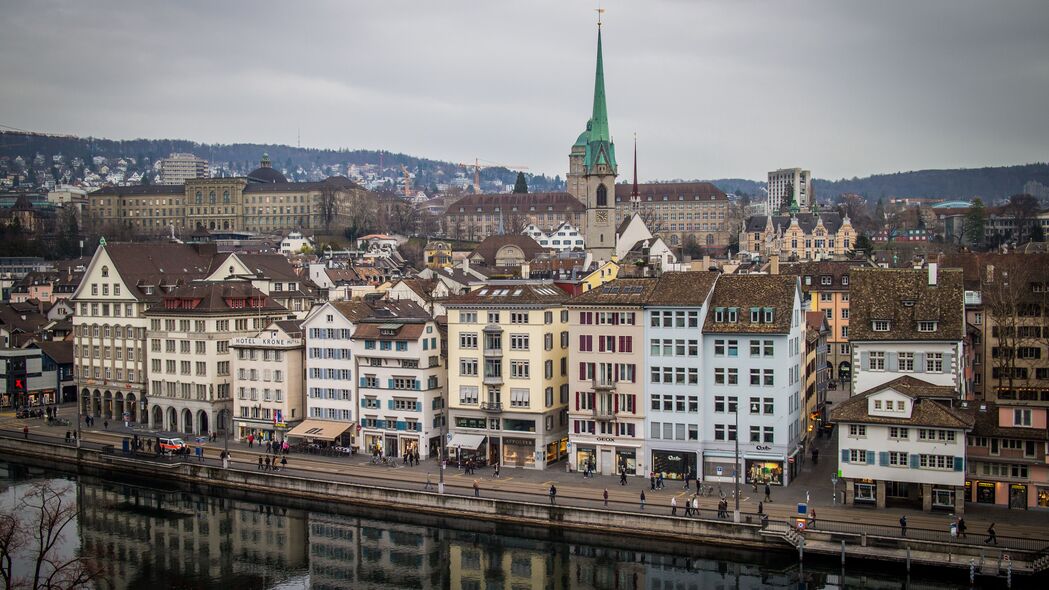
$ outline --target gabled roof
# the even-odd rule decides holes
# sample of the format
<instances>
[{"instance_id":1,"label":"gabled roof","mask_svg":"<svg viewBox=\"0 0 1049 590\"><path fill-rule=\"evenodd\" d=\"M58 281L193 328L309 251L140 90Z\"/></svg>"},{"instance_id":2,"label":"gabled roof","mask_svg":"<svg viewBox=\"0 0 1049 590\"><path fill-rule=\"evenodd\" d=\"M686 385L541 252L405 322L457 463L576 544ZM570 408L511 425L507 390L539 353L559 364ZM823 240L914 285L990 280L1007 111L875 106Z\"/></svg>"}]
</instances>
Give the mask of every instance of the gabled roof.
<instances>
[{"instance_id":1,"label":"gabled roof","mask_svg":"<svg viewBox=\"0 0 1049 590\"><path fill-rule=\"evenodd\" d=\"M254 276L279 281L300 281L300 278L286 256L279 254L249 254L237 252L231 254L218 263L220 267L225 265L230 258L235 257L243 263Z\"/></svg>"},{"instance_id":2,"label":"gabled roof","mask_svg":"<svg viewBox=\"0 0 1049 590\"><path fill-rule=\"evenodd\" d=\"M210 270L214 253L214 247L209 248L196 245L169 243L110 243L102 247L114 266L116 271L137 299L145 301L159 301L163 293L158 287L162 286L183 284L189 281L206 277ZM147 295L141 287L149 285L154 287L153 295Z\"/></svg>"},{"instance_id":3,"label":"gabled roof","mask_svg":"<svg viewBox=\"0 0 1049 590\"><path fill-rule=\"evenodd\" d=\"M649 301L659 282L659 278L618 278L570 299L569 305L592 306L590 305L637 306L644 305Z\"/></svg>"},{"instance_id":4,"label":"gabled roof","mask_svg":"<svg viewBox=\"0 0 1049 590\"><path fill-rule=\"evenodd\" d=\"M371 339L394 340L417 340L424 332L426 325L420 322L400 324L395 322L389 323L379 323L371 321L367 321L357 325L352 337L356 339L366 338ZM384 335L383 330L388 329L394 330L393 335Z\"/></svg>"},{"instance_id":5,"label":"gabled roof","mask_svg":"<svg viewBox=\"0 0 1049 590\"><path fill-rule=\"evenodd\" d=\"M971 402L959 410L969 415L974 419L973 435L978 436L1027 440L1049 441L1049 431L1045 428L1015 427L1001 426L999 419L999 405L989 402Z\"/></svg>"},{"instance_id":6,"label":"gabled roof","mask_svg":"<svg viewBox=\"0 0 1049 590\"><path fill-rule=\"evenodd\" d=\"M965 412L951 407L941 402L935 386L910 377L905 377L918 383L901 383L899 379L886 383L851 397L831 410L831 420L835 422L934 427L954 429L972 430L974 422L973 417ZM911 418L883 416L871 416L868 412L868 397L890 389L912 398Z\"/></svg>"},{"instance_id":7,"label":"gabled roof","mask_svg":"<svg viewBox=\"0 0 1049 590\"><path fill-rule=\"evenodd\" d=\"M37 341L34 345L41 349L45 354L58 364L72 364L74 359L73 352L75 342L62 340L58 341L50 341Z\"/></svg>"},{"instance_id":8,"label":"gabled roof","mask_svg":"<svg viewBox=\"0 0 1049 590\"><path fill-rule=\"evenodd\" d=\"M672 183L646 183L637 185L640 198L643 205L648 202L662 202L666 196L666 202L687 201L728 201L727 195L710 182L674 182ZM629 202L633 188L631 184L615 184L615 195L617 202Z\"/></svg>"},{"instance_id":9,"label":"gabled roof","mask_svg":"<svg viewBox=\"0 0 1049 590\"><path fill-rule=\"evenodd\" d=\"M931 398L945 400L957 400L959 396L957 389L951 386L936 385L909 375L905 375L873 387L862 393L873 393L888 389L892 389L913 398Z\"/></svg>"},{"instance_id":10,"label":"gabled roof","mask_svg":"<svg viewBox=\"0 0 1049 590\"><path fill-rule=\"evenodd\" d=\"M558 213L567 212L583 213L586 207L577 199L567 192L546 192L544 193L478 194L466 196L447 206L447 213L456 214L461 207L464 213L474 214L479 207L485 213L493 213L497 207L500 213L511 215L515 213L525 214L531 212L554 212Z\"/></svg>"},{"instance_id":11,"label":"gabled roof","mask_svg":"<svg viewBox=\"0 0 1049 590\"><path fill-rule=\"evenodd\" d=\"M464 294L451 298L446 305L451 306L496 305L555 305L563 303L569 299L569 295L553 284L541 283L506 282L506 283L492 283Z\"/></svg>"},{"instance_id":12,"label":"gabled roof","mask_svg":"<svg viewBox=\"0 0 1049 590\"><path fill-rule=\"evenodd\" d=\"M688 272L667 272L662 274L650 295L647 304L655 306L702 306L714 287L720 273L707 271L692 271Z\"/></svg>"},{"instance_id":13,"label":"gabled roof","mask_svg":"<svg viewBox=\"0 0 1049 590\"><path fill-rule=\"evenodd\" d=\"M963 275L961 269L938 269L935 287L928 284L928 269L899 269L859 268L851 271L849 341L958 341L964 339L964 298ZM917 324L922 321L937 321L936 332L919 332ZM890 321L889 331L873 331L872 322L876 320Z\"/></svg>"},{"instance_id":14,"label":"gabled roof","mask_svg":"<svg viewBox=\"0 0 1049 590\"><path fill-rule=\"evenodd\" d=\"M163 300L175 299L180 300L200 300L194 307L185 307L169 308L163 303L150 307L146 312L151 315L186 315L206 313L224 313L248 315L270 312L288 311L284 307L254 287L247 281L207 281L199 280L181 286L163 295ZM238 307L230 306L232 300L242 300L247 298L262 301L262 305Z\"/></svg>"},{"instance_id":15,"label":"gabled roof","mask_svg":"<svg viewBox=\"0 0 1049 590\"><path fill-rule=\"evenodd\" d=\"M849 291L850 286L847 281L844 285L841 278L849 276L853 269L872 266L865 260L846 260L841 261L823 260L819 261L793 262L780 262L780 274L801 276L801 290L807 293L811 290L820 291ZM821 278L831 276L831 285L822 285ZM805 277L811 277L811 284L806 284Z\"/></svg>"},{"instance_id":16,"label":"gabled roof","mask_svg":"<svg viewBox=\"0 0 1049 590\"><path fill-rule=\"evenodd\" d=\"M715 314L708 312L704 324L704 331L712 333L755 333L784 334L790 332L797 289L797 277L786 275L731 274L721 276L715 285L713 295L709 304L710 308L738 308L737 322L729 323L726 312L722 322L717 322ZM773 308L773 321L765 324L763 311L760 323L751 323L750 308Z\"/></svg>"},{"instance_id":17,"label":"gabled roof","mask_svg":"<svg viewBox=\"0 0 1049 590\"><path fill-rule=\"evenodd\" d=\"M843 220L839 212L821 212L817 214L809 212L802 212L795 215L800 229L805 233L811 233L816 226L818 220L822 219L824 227L831 234L837 233L843 224ZM747 219L745 231L751 233L764 231L768 220L768 215L756 215ZM790 215L774 215L772 219L773 231L777 229L785 230L793 223Z\"/></svg>"}]
</instances>

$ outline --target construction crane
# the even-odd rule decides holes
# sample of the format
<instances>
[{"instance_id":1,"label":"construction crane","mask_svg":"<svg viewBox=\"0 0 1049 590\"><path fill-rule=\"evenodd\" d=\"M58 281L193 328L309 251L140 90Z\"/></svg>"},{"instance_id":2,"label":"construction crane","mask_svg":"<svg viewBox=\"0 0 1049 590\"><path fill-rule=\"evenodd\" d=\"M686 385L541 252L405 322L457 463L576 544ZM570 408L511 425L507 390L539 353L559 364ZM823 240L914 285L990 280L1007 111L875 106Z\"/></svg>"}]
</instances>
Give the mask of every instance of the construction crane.
<instances>
[{"instance_id":1,"label":"construction crane","mask_svg":"<svg viewBox=\"0 0 1049 590\"><path fill-rule=\"evenodd\" d=\"M404 194L405 198L409 198L413 195L411 193L412 187L412 182L411 178L410 173L406 166L402 164L401 167L403 172L404 178Z\"/></svg>"},{"instance_id":2,"label":"construction crane","mask_svg":"<svg viewBox=\"0 0 1049 590\"><path fill-rule=\"evenodd\" d=\"M471 164L469 163L458 163L460 167L468 168L472 167L474 170L474 190L475 194L479 194L480 192L479 170L483 168L505 168L515 170L528 170L528 166L523 166L507 164L487 163L481 163L480 159L475 158L475 162Z\"/></svg>"}]
</instances>

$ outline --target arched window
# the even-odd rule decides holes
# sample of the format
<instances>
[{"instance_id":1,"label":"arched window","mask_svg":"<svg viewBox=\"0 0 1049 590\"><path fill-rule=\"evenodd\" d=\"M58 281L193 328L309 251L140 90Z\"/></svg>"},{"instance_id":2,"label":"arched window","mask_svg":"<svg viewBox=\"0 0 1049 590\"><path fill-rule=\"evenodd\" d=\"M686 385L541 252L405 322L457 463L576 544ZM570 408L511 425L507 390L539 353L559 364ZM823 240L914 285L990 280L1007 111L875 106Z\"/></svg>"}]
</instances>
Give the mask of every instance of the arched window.
<instances>
[{"instance_id":1,"label":"arched window","mask_svg":"<svg viewBox=\"0 0 1049 590\"><path fill-rule=\"evenodd\" d=\"M202 204L202 191L197 190L195 194L195 201L197 205Z\"/></svg>"},{"instance_id":2,"label":"arched window","mask_svg":"<svg viewBox=\"0 0 1049 590\"><path fill-rule=\"evenodd\" d=\"M597 187L597 192L596 207L607 207L607 191L606 186L602 184Z\"/></svg>"},{"instance_id":3,"label":"arched window","mask_svg":"<svg viewBox=\"0 0 1049 590\"><path fill-rule=\"evenodd\" d=\"M711 233L706 236L706 244L709 246L714 244L714 237Z\"/></svg>"},{"instance_id":4,"label":"arched window","mask_svg":"<svg viewBox=\"0 0 1049 590\"><path fill-rule=\"evenodd\" d=\"M209 200L210 204L215 204L216 202L216 195L215 191L210 191L209 196Z\"/></svg>"},{"instance_id":5,"label":"arched window","mask_svg":"<svg viewBox=\"0 0 1049 590\"><path fill-rule=\"evenodd\" d=\"M109 275L109 271L108 266L103 266L101 270L101 276L105 278L110 276Z\"/></svg>"},{"instance_id":6,"label":"arched window","mask_svg":"<svg viewBox=\"0 0 1049 590\"><path fill-rule=\"evenodd\" d=\"M228 190L223 191L223 203L228 204L230 203L230 194Z\"/></svg>"}]
</instances>

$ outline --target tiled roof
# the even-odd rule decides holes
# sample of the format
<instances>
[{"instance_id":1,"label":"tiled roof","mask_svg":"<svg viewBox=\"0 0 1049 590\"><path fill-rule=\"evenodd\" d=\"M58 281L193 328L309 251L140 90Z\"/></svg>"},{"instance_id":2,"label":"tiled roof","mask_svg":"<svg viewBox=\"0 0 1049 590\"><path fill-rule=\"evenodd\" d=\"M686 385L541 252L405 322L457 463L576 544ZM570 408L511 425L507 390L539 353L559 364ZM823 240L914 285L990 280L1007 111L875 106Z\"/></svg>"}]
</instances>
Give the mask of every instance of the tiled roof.
<instances>
[{"instance_id":1,"label":"tiled roof","mask_svg":"<svg viewBox=\"0 0 1049 590\"><path fill-rule=\"evenodd\" d=\"M951 386L936 385L909 375L905 375L874 387L861 393L871 393L884 390L889 388L915 398L921 397L948 400L955 400L959 397L957 389Z\"/></svg>"},{"instance_id":2,"label":"tiled roof","mask_svg":"<svg viewBox=\"0 0 1049 590\"><path fill-rule=\"evenodd\" d=\"M526 261L530 261L546 251L543 247L538 244L534 239L528 236L519 234L506 234L504 235L491 235L481 242L471 254L471 258L478 256L482 258L485 264L490 266L495 265L498 251L505 246L510 245L520 248L523 252Z\"/></svg>"},{"instance_id":3,"label":"tiled roof","mask_svg":"<svg viewBox=\"0 0 1049 590\"><path fill-rule=\"evenodd\" d=\"M989 437L1044 441L1049 441L1049 432L1046 428L1014 427L1001 426L999 420L999 405L988 402L974 402L959 410L970 415L974 421L973 435Z\"/></svg>"},{"instance_id":4,"label":"tiled roof","mask_svg":"<svg viewBox=\"0 0 1049 590\"><path fill-rule=\"evenodd\" d=\"M728 201L727 195L713 184L706 182L678 182L676 183L654 183L638 184L638 192L642 203L651 202L662 202L665 196L668 202L684 200L685 201ZM629 202L633 188L631 184L615 184L615 201L625 203Z\"/></svg>"},{"instance_id":5,"label":"tiled roof","mask_svg":"<svg viewBox=\"0 0 1049 590\"><path fill-rule=\"evenodd\" d=\"M105 246L105 250L119 274L140 301L159 301L163 294L158 286L183 284L189 281L206 277L210 270L215 250L203 246L169 243L110 243ZM154 286L153 295L147 295L141 287L146 285Z\"/></svg>"},{"instance_id":6,"label":"tiled roof","mask_svg":"<svg viewBox=\"0 0 1049 590\"><path fill-rule=\"evenodd\" d=\"M40 349L58 364L72 364L74 359L73 353L74 341L40 341L35 344Z\"/></svg>"},{"instance_id":7,"label":"tiled roof","mask_svg":"<svg viewBox=\"0 0 1049 590\"><path fill-rule=\"evenodd\" d=\"M279 320L274 323L290 337L293 338L301 338L303 334L302 326L303 320L293 319L295 320Z\"/></svg>"},{"instance_id":8,"label":"tiled roof","mask_svg":"<svg viewBox=\"0 0 1049 590\"><path fill-rule=\"evenodd\" d=\"M637 306L647 304L659 281L659 278L618 278L572 298L569 304L587 306L597 305L624 306Z\"/></svg>"},{"instance_id":9,"label":"tiled roof","mask_svg":"<svg viewBox=\"0 0 1049 590\"><path fill-rule=\"evenodd\" d=\"M535 284L515 282L508 282L504 284L493 283L459 296L450 299L446 305L450 307L461 306L486 305L557 305L565 302L569 299L569 295L556 286L549 284Z\"/></svg>"},{"instance_id":10,"label":"tiled roof","mask_svg":"<svg viewBox=\"0 0 1049 590\"><path fill-rule=\"evenodd\" d=\"M799 227L805 233L810 233L816 227L818 219L822 219L824 226L829 233L833 234L837 232L843 224L842 216L837 212L822 212L815 214L808 212L801 212L796 215ZM746 232L754 233L764 231L768 219L767 215L755 215L746 220ZM773 232L778 228L785 230L791 225L791 215L774 215L772 218Z\"/></svg>"},{"instance_id":11,"label":"tiled roof","mask_svg":"<svg viewBox=\"0 0 1049 590\"><path fill-rule=\"evenodd\" d=\"M462 208L462 214L476 213L479 207L483 213L493 213L497 207L499 212L509 214L513 213L572 212L581 213L585 211L585 206L577 199L567 192L545 192L547 193L499 194L479 194L466 196L447 206L447 214L458 214Z\"/></svg>"},{"instance_id":12,"label":"tiled roof","mask_svg":"<svg viewBox=\"0 0 1049 590\"><path fill-rule=\"evenodd\" d=\"M937 386L926 384L927 388L913 383L908 387L902 387L898 379L890 382L853 396L841 403L831 411L831 421L836 422L937 427L970 430L973 426L973 417L963 411L952 408L939 401L939 395L922 395L918 392L932 393ZM872 416L868 414L868 398L872 395L890 388L910 397L913 401L910 419L884 416Z\"/></svg>"},{"instance_id":13,"label":"tiled roof","mask_svg":"<svg viewBox=\"0 0 1049 590\"><path fill-rule=\"evenodd\" d=\"M847 281L844 285L841 278L848 276L855 268L870 267L869 262L862 260L853 260L837 261L824 260L820 261L798 262L780 262L780 274L801 276L801 290L807 293L811 290L820 291L839 291L848 292L850 286ZM824 285L822 281L823 277L830 277L831 285ZM806 284L806 277L810 277L810 282Z\"/></svg>"},{"instance_id":14,"label":"tiled roof","mask_svg":"<svg viewBox=\"0 0 1049 590\"><path fill-rule=\"evenodd\" d=\"M390 336L384 335L380 331L389 324L383 323L370 322L363 322L358 324L353 334L353 338L358 339L364 338L371 339L394 340L417 340L424 332L425 324L420 322L399 324L393 319L390 324L399 325L394 335Z\"/></svg>"},{"instance_id":15,"label":"tiled roof","mask_svg":"<svg viewBox=\"0 0 1049 590\"><path fill-rule=\"evenodd\" d=\"M891 269L859 268L850 274L850 327L849 340L854 341L894 341L907 340L930 341L955 341L964 339L964 292L962 271L958 269L938 269L936 286L928 286L928 269ZM937 321L936 331L918 332L919 321ZM889 331L875 332L871 324L876 320L890 321Z\"/></svg>"},{"instance_id":16,"label":"tiled roof","mask_svg":"<svg viewBox=\"0 0 1049 590\"><path fill-rule=\"evenodd\" d=\"M257 276L280 281L300 281L300 278L286 256L279 254L247 254L238 252L234 255Z\"/></svg>"},{"instance_id":17,"label":"tiled roof","mask_svg":"<svg viewBox=\"0 0 1049 590\"><path fill-rule=\"evenodd\" d=\"M164 300L172 299L185 300L200 300L194 307L167 308L164 303L152 306L146 312L151 315L180 315L210 313L226 313L248 315L270 312L287 311L284 307L252 286L249 281L201 281L192 282L177 288L163 296ZM260 306L238 307L231 307L228 301L248 298L262 299L264 303Z\"/></svg>"},{"instance_id":18,"label":"tiled roof","mask_svg":"<svg viewBox=\"0 0 1049 590\"><path fill-rule=\"evenodd\" d=\"M648 305L659 306L677 305L684 306L701 306L706 300L719 277L719 273L707 271L693 271L691 272L667 272L661 275L647 302Z\"/></svg>"},{"instance_id":19,"label":"tiled roof","mask_svg":"<svg viewBox=\"0 0 1049 590\"><path fill-rule=\"evenodd\" d=\"M788 275L760 275L756 274L742 275L722 275L716 283L704 325L704 331L712 333L758 333L781 334L790 332L797 284L797 277ZM754 307L761 308L773 307L773 321L769 323L751 323L750 309ZM738 308L737 322L733 323L728 322L727 308ZM726 309L722 322L716 322L715 307ZM760 320L764 320L764 315L762 311Z\"/></svg>"}]
</instances>

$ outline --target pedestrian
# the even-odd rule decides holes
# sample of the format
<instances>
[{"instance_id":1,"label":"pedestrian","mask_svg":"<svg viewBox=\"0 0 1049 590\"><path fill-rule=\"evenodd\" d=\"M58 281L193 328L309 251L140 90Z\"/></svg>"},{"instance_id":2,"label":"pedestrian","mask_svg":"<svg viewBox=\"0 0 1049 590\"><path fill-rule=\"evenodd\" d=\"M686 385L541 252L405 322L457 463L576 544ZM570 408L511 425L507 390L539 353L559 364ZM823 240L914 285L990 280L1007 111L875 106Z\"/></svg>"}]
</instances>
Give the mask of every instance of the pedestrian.
<instances>
[{"instance_id":1,"label":"pedestrian","mask_svg":"<svg viewBox=\"0 0 1049 590\"><path fill-rule=\"evenodd\" d=\"M693 514L693 516L699 517L699 508L698 497L694 496L692 500Z\"/></svg>"},{"instance_id":2,"label":"pedestrian","mask_svg":"<svg viewBox=\"0 0 1049 590\"><path fill-rule=\"evenodd\" d=\"M196 446L196 454L199 462L203 463L204 461L204 450L202 446L198 446L197 448Z\"/></svg>"},{"instance_id":3,"label":"pedestrian","mask_svg":"<svg viewBox=\"0 0 1049 590\"><path fill-rule=\"evenodd\" d=\"M425 484L424 491L432 491L433 487L432 482L432 477L430 473L427 473L426 486Z\"/></svg>"},{"instance_id":4,"label":"pedestrian","mask_svg":"<svg viewBox=\"0 0 1049 590\"><path fill-rule=\"evenodd\" d=\"M286 455L285 457L281 457L280 464L281 464L281 468L282 470L286 469L287 461Z\"/></svg>"},{"instance_id":5,"label":"pedestrian","mask_svg":"<svg viewBox=\"0 0 1049 590\"><path fill-rule=\"evenodd\" d=\"M692 503L691 498L687 497L685 499L684 517L688 517L692 515Z\"/></svg>"},{"instance_id":6,"label":"pedestrian","mask_svg":"<svg viewBox=\"0 0 1049 590\"><path fill-rule=\"evenodd\" d=\"M658 474L657 481L657 485L658 489L664 489L664 474L665 473L661 472Z\"/></svg>"},{"instance_id":7,"label":"pedestrian","mask_svg":"<svg viewBox=\"0 0 1049 590\"><path fill-rule=\"evenodd\" d=\"M67 430L65 436L65 442L68 443L70 442L71 436L71 432Z\"/></svg>"},{"instance_id":8,"label":"pedestrian","mask_svg":"<svg viewBox=\"0 0 1049 590\"><path fill-rule=\"evenodd\" d=\"M29 429L28 425L24 425L23 427L23 431L24 437L27 441L28 438Z\"/></svg>"},{"instance_id":9,"label":"pedestrian","mask_svg":"<svg viewBox=\"0 0 1049 590\"><path fill-rule=\"evenodd\" d=\"M900 517L899 522L901 530L901 536L906 537L907 520L905 515Z\"/></svg>"},{"instance_id":10,"label":"pedestrian","mask_svg":"<svg viewBox=\"0 0 1049 590\"><path fill-rule=\"evenodd\" d=\"M816 514L814 509L810 509L809 526L811 528L815 528L816 526Z\"/></svg>"},{"instance_id":11,"label":"pedestrian","mask_svg":"<svg viewBox=\"0 0 1049 590\"><path fill-rule=\"evenodd\" d=\"M250 434L249 434L247 438L249 446L249 448L253 448L254 440L254 435Z\"/></svg>"},{"instance_id":12,"label":"pedestrian","mask_svg":"<svg viewBox=\"0 0 1049 590\"><path fill-rule=\"evenodd\" d=\"M260 455L258 458L258 470L263 470L263 457Z\"/></svg>"},{"instance_id":13,"label":"pedestrian","mask_svg":"<svg viewBox=\"0 0 1049 590\"><path fill-rule=\"evenodd\" d=\"M77 433L78 432L74 431L72 433L72 441L75 443L77 439Z\"/></svg>"},{"instance_id":14,"label":"pedestrian","mask_svg":"<svg viewBox=\"0 0 1049 590\"><path fill-rule=\"evenodd\" d=\"M646 498L644 490L642 488L640 495L640 508L643 512L645 506Z\"/></svg>"},{"instance_id":15,"label":"pedestrian","mask_svg":"<svg viewBox=\"0 0 1049 590\"><path fill-rule=\"evenodd\" d=\"M603 492L603 502L605 507L609 506L608 505L608 491L606 487Z\"/></svg>"},{"instance_id":16,"label":"pedestrian","mask_svg":"<svg viewBox=\"0 0 1049 590\"><path fill-rule=\"evenodd\" d=\"M473 485L474 495L475 497L479 497L479 492L480 492L479 488L479 484L478 480L474 480Z\"/></svg>"},{"instance_id":17,"label":"pedestrian","mask_svg":"<svg viewBox=\"0 0 1049 590\"><path fill-rule=\"evenodd\" d=\"M494 475L497 480L500 476L500 464L496 463L494 467Z\"/></svg>"},{"instance_id":18,"label":"pedestrian","mask_svg":"<svg viewBox=\"0 0 1049 590\"><path fill-rule=\"evenodd\" d=\"M551 505L555 504L555 500L557 492L555 485L551 484L550 488L549 489L549 495L550 503Z\"/></svg>"},{"instance_id":19,"label":"pedestrian","mask_svg":"<svg viewBox=\"0 0 1049 590\"><path fill-rule=\"evenodd\" d=\"M764 503L760 501L759 500L758 509L758 514L760 515L764 514Z\"/></svg>"},{"instance_id":20,"label":"pedestrian","mask_svg":"<svg viewBox=\"0 0 1049 590\"><path fill-rule=\"evenodd\" d=\"M771 493L771 489L769 484L770 483L766 482L764 487L764 491L765 497L764 501L767 502L771 503L772 501L770 497Z\"/></svg>"},{"instance_id":21,"label":"pedestrian","mask_svg":"<svg viewBox=\"0 0 1049 590\"><path fill-rule=\"evenodd\" d=\"M687 471L684 475L684 482L683 489L688 490L689 488L689 481L691 473Z\"/></svg>"},{"instance_id":22,"label":"pedestrian","mask_svg":"<svg viewBox=\"0 0 1049 590\"><path fill-rule=\"evenodd\" d=\"M676 497L672 497L671 500L671 508L672 516L676 516L677 512L677 502Z\"/></svg>"},{"instance_id":23,"label":"pedestrian","mask_svg":"<svg viewBox=\"0 0 1049 590\"><path fill-rule=\"evenodd\" d=\"M959 518L957 525L957 530L960 537L966 538L966 533L967 527L964 518Z\"/></svg>"},{"instance_id":24,"label":"pedestrian","mask_svg":"<svg viewBox=\"0 0 1049 590\"><path fill-rule=\"evenodd\" d=\"M625 470L621 470L620 475L620 484L621 486L625 486L627 482L627 478L626 475Z\"/></svg>"},{"instance_id":25,"label":"pedestrian","mask_svg":"<svg viewBox=\"0 0 1049 590\"><path fill-rule=\"evenodd\" d=\"M108 420L104 420L103 424L104 428L104 430L108 430Z\"/></svg>"},{"instance_id":26,"label":"pedestrian","mask_svg":"<svg viewBox=\"0 0 1049 590\"><path fill-rule=\"evenodd\" d=\"M985 543L991 543L997 546L997 537L995 529L995 523L992 522L987 529L988 537L985 541Z\"/></svg>"},{"instance_id":27,"label":"pedestrian","mask_svg":"<svg viewBox=\"0 0 1049 590\"><path fill-rule=\"evenodd\" d=\"M650 490L655 492L656 488L656 477L654 472L650 472Z\"/></svg>"},{"instance_id":28,"label":"pedestrian","mask_svg":"<svg viewBox=\"0 0 1049 590\"><path fill-rule=\"evenodd\" d=\"M230 466L231 460L231 454L227 452L223 451L223 468L227 470Z\"/></svg>"}]
</instances>

